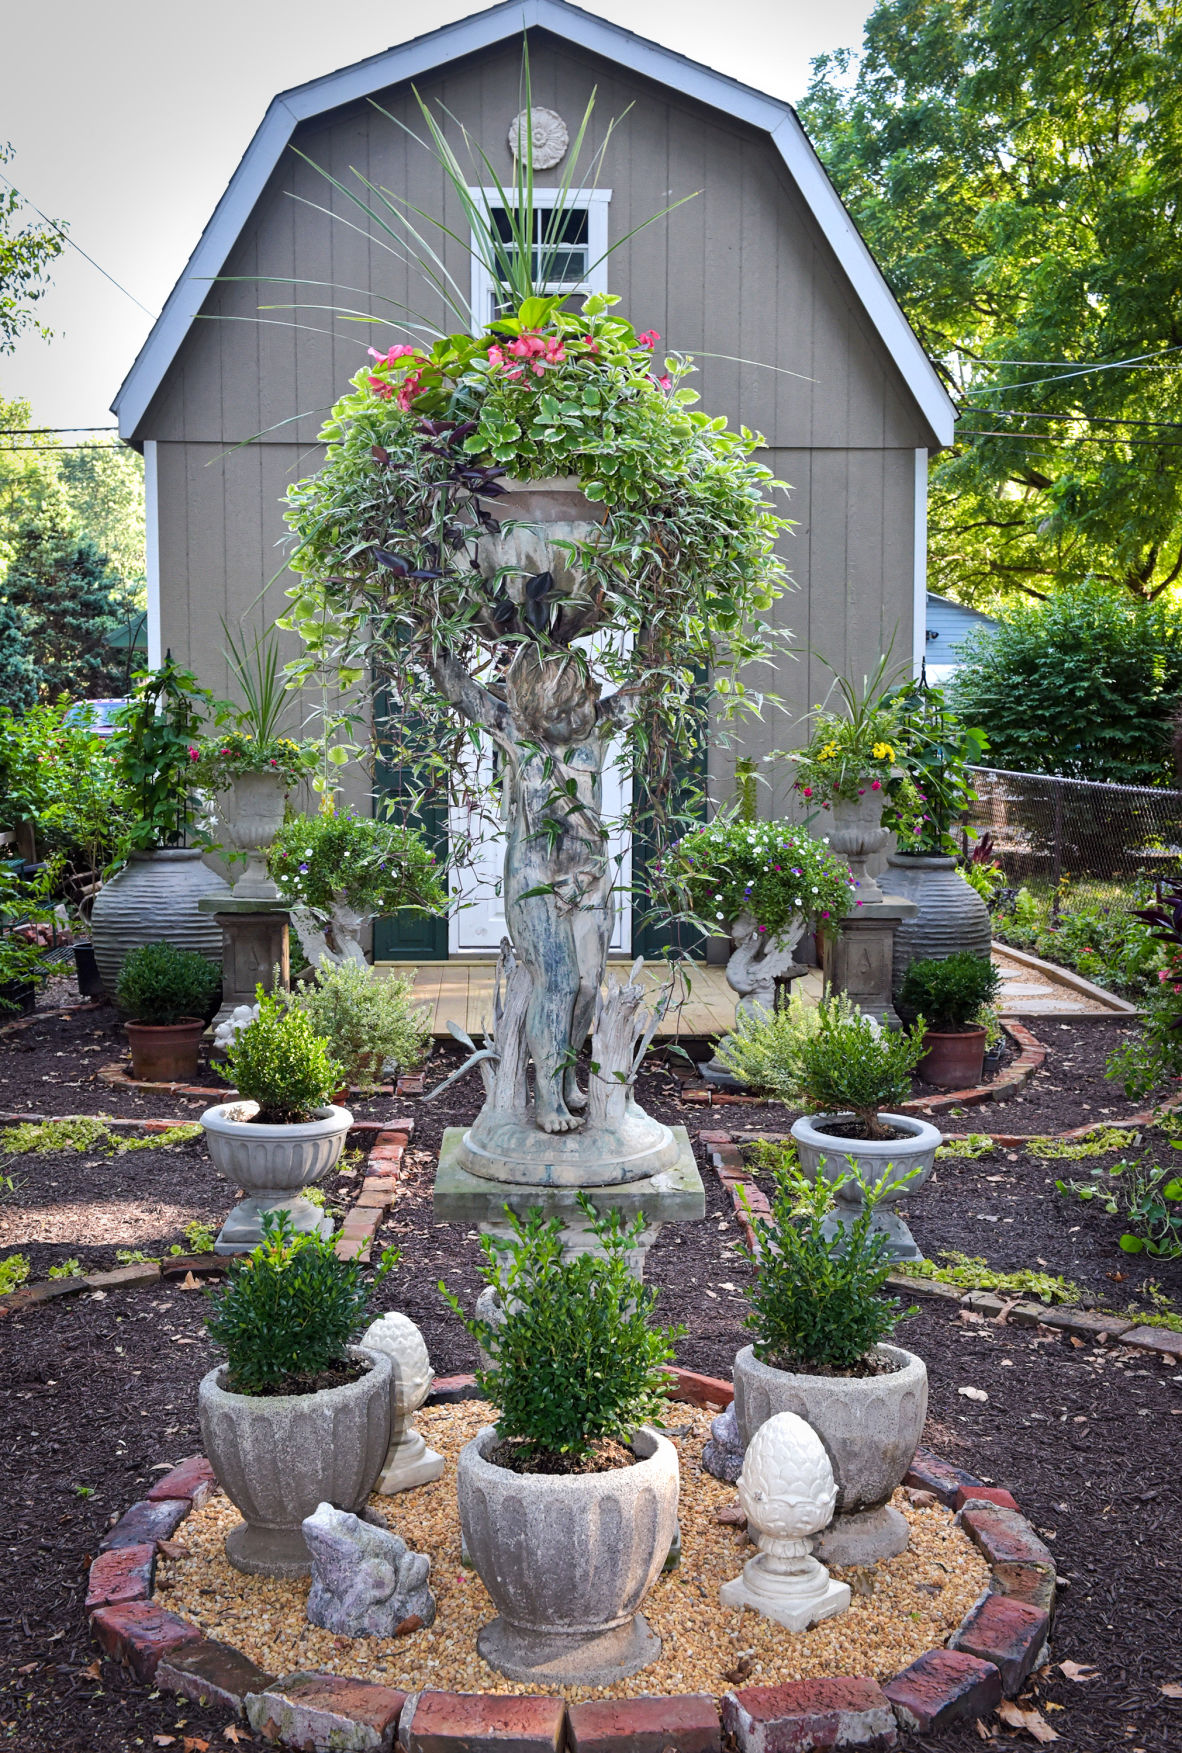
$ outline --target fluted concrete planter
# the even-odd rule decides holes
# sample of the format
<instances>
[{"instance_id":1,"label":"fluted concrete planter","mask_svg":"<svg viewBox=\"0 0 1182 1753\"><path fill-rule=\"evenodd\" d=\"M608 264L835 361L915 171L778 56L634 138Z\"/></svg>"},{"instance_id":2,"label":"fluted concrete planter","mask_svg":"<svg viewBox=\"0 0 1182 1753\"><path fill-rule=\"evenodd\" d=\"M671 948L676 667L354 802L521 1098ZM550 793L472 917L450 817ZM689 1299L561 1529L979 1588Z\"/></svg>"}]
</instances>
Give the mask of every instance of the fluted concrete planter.
<instances>
[{"instance_id":1,"label":"fluted concrete planter","mask_svg":"<svg viewBox=\"0 0 1182 1753\"><path fill-rule=\"evenodd\" d=\"M928 1389L926 1366L921 1358L897 1346L881 1344L875 1353L899 1366L887 1374L863 1377L819 1376L776 1369L759 1361L750 1345L739 1352L734 1362L735 1416L744 1447L767 1419L780 1412L794 1412L816 1430L830 1459L838 1489L834 1520L813 1548L825 1564L871 1564L905 1550L909 1539L908 1522L889 1502L914 1457L926 1417Z\"/></svg>"},{"instance_id":2,"label":"fluted concrete planter","mask_svg":"<svg viewBox=\"0 0 1182 1753\"><path fill-rule=\"evenodd\" d=\"M203 1446L219 1482L245 1519L224 1538L227 1557L236 1568L245 1573L287 1577L309 1574L312 1566L300 1525L323 1501L356 1513L363 1508L382 1465L389 1440L391 1359L351 1346L349 1357L366 1366L366 1373L354 1382L308 1394L285 1396L249 1396L228 1391L224 1385L226 1366L208 1372L199 1385L198 1403Z\"/></svg>"},{"instance_id":3,"label":"fluted concrete planter","mask_svg":"<svg viewBox=\"0 0 1182 1753\"><path fill-rule=\"evenodd\" d=\"M233 883L232 893L240 899L278 899L279 890L267 873L265 856L284 821L286 789L283 779L270 772L239 773L228 791L218 798L218 814L227 840L234 850L248 855L246 867Z\"/></svg>"},{"instance_id":4,"label":"fluted concrete planter","mask_svg":"<svg viewBox=\"0 0 1182 1753\"><path fill-rule=\"evenodd\" d=\"M634 1673L660 1657L661 1642L638 1609L661 1571L675 1532L679 1486L678 1458L672 1443L647 1426L637 1432L633 1446L640 1459L631 1467L575 1476L521 1475L486 1459L501 1438L496 1427L485 1427L461 1452L456 1473L460 1518L467 1551L500 1615L481 1629L476 1643L481 1657L508 1678L546 1684L607 1685Z\"/></svg>"},{"instance_id":5,"label":"fluted concrete planter","mask_svg":"<svg viewBox=\"0 0 1182 1753\"><path fill-rule=\"evenodd\" d=\"M827 1238L836 1234L838 1227L850 1229L864 1204L860 1183L876 1184L889 1166L894 1180L913 1170L919 1171L906 1186L887 1193L876 1209L872 1228L887 1236L889 1256L894 1260L916 1260L924 1257L896 1206L914 1196L931 1176L937 1147L944 1141L941 1131L929 1122L910 1116L880 1112L878 1120L905 1135L897 1139L874 1140L845 1137L823 1131L826 1122L853 1120L850 1113L804 1116L793 1123L790 1134L796 1146L803 1175L812 1181L820 1168L831 1183L852 1170L854 1176L835 1195L834 1209L824 1223Z\"/></svg>"},{"instance_id":6,"label":"fluted concrete planter","mask_svg":"<svg viewBox=\"0 0 1182 1753\"><path fill-rule=\"evenodd\" d=\"M883 828L881 819L886 800L885 791L873 790L868 779L863 795L854 799L834 798L831 806L832 824L828 831L829 850L843 855L859 888L857 903L864 906L881 901L884 894L877 881L866 869L867 860L883 850L890 837L889 830Z\"/></svg>"},{"instance_id":7,"label":"fluted concrete planter","mask_svg":"<svg viewBox=\"0 0 1182 1753\"><path fill-rule=\"evenodd\" d=\"M982 898L963 877L952 857L892 854L888 860L891 892L917 904L917 914L900 922L893 942L892 989L897 996L912 959L941 959L966 949L987 959L990 955L992 930L989 912Z\"/></svg>"},{"instance_id":8,"label":"fluted concrete planter","mask_svg":"<svg viewBox=\"0 0 1182 1753\"><path fill-rule=\"evenodd\" d=\"M213 1105L200 1118L213 1166L233 1185L242 1187L247 1195L225 1219L214 1252L224 1255L250 1251L262 1238L262 1219L267 1212L284 1209L295 1232L331 1234L332 1223L312 1202L300 1196L303 1188L322 1179L339 1161L353 1117L348 1109L333 1104L318 1110L311 1121L287 1124L257 1123L251 1117L259 1111L257 1101L237 1101Z\"/></svg>"},{"instance_id":9,"label":"fluted concrete planter","mask_svg":"<svg viewBox=\"0 0 1182 1753\"><path fill-rule=\"evenodd\" d=\"M199 848L178 848L131 853L127 865L100 889L94 901L90 924L91 940L102 985L107 993L114 994L117 977L128 952L139 945L164 941L184 949L197 951L219 965L222 959L222 933L214 917L197 909L202 895L229 894L229 886L203 863Z\"/></svg>"}]
</instances>

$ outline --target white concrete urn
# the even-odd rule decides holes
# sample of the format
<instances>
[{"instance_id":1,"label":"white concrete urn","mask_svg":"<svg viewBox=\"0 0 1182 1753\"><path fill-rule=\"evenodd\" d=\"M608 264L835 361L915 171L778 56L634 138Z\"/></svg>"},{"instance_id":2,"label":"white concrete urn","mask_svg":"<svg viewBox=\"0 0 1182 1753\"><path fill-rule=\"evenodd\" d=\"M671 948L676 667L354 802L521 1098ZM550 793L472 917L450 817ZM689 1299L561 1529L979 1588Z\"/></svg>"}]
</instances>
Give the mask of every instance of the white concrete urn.
<instances>
[{"instance_id":1,"label":"white concrete urn","mask_svg":"<svg viewBox=\"0 0 1182 1753\"><path fill-rule=\"evenodd\" d=\"M826 1239L852 1227L863 1205L862 1184L875 1185L889 1168L894 1183L914 1169L915 1178L887 1192L876 1207L871 1228L887 1237L889 1258L896 1261L918 1260L924 1257L897 1205L919 1191L933 1172L936 1151L944 1136L932 1123L910 1116L880 1112L877 1119L903 1136L880 1140L853 1138L825 1130L828 1125L852 1122L852 1113L805 1115L793 1123L790 1134L796 1146L801 1170L806 1179L814 1180L819 1168L831 1183L853 1173L836 1192L832 1211L824 1222Z\"/></svg>"},{"instance_id":2,"label":"white concrete urn","mask_svg":"<svg viewBox=\"0 0 1182 1753\"><path fill-rule=\"evenodd\" d=\"M819 1436L829 1460L837 1487L836 1516L814 1548L824 1563L868 1565L906 1550L909 1540L908 1522L889 1502L912 1461L922 1433L927 1408L928 1384L924 1360L900 1347L882 1343L875 1348L876 1358L891 1366L886 1373L862 1376L816 1375L779 1369L759 1361L750 1345L739 1352L734 1363L735 1412L740 1434L747 1450L763 1424L781 1412L792 1412L807 1422Z\"/></svg>"},{"instance_id":3,"label":"white concrete urn","mask_svg":"<svg viewBox=\"0 0 1182 1753\"><path fill-rule=\"evenodd\" d=\"M663 1644L638 1609L661 1572L676 1530L679 1487L678 1457L672 1442L645 1426L633 1438L636 1464L606 1471L574 1475L519 1474L489 1459L501 1439L497 1427L485 1427L461 1452L456 1476L464 1545L499 1614L480 1630L476 1644L483 1659L508 1678L546 1685L609 1685L641 1670L659 1657Z\"/></svg>"},{"instance_id":4,"label":"white concrete urn","mask_svg":"<svg viewBox=\"0 0 1182 1753\"><path fill-rule=\"evenodd\" d=\"M439 1479L445 1467L444 1457L429 1448L422 1434L413 1427L413 1418L429 1394L434 1374L420 1329L405 1315L390 1311L373 1321L360 1340L361 1349L383 1353L391 1361L391 1428L390 1441L376 1489L387 1496Z\"/></svg>"},{"instance_id":5,"label":"white concrete urn","mask_svg":"<svg viewBox=\"0 0 1182 1753\"><path fill-rule=\"evenodd\" d=\"M219 820L227 841L234 851L246 854L246 867L232 885L232 894L239 899L278 900L279 890L267 873L266 854L284 821L286 787L283 777L265 772L245 772L236 775L228 790L219 795L217 808Z\"/></svg>"},{"instance_id":6,"label":"white concrete urn","mask_svg":"<svg viewBox=\"0 0 1182 1753\"><path fill-rule=\"evenodd\" d=\"M832 1467L820 1438L802 1418L790 1412L780 1412L761 1425L747 1448L737 1486L750 1536L759 1549L755 1557L747 1561L740 1576L720 1586L720 1600L725 1607L750 1607L797 1633L850 1607L850 1586L835 1580L811 1553L814 1538L832 1519L837 1493Z\"/></svg>"},{"instance_id":7,"label":"white concrete urn","mask_svg":"<svg viewBox=\"0 0 1182 1753\"><path fill-rule=\"evenodd\" d=\"M859 886L858 904L865 906L884 900L883 893L876 879L866 871L867 860L883 851L890 837L889 830L883 828L881 819L887 796L883 789L874 790L868 778L862 795L852 799L836 797L832 800L831 810L833 821L828 837L830 849L844 856L855 881Z\"/></svg>"},{"instance_id":8,"label":"white concrete urn","mask_svg":"<svg viewBox=\"0 0 1182 1753\"><path fill-rule=\"evenodd\" d=\"M241 1186L247 1195L226 1217L214 1248L220 1256L248 1252L263 1239L262 1219L271 1211L286 1210L294 1233L332 1234L332 1222L301 1191L324 1177L339 1162L354 1115L346 1108L332 1104L317 1110L310 1121L290 1124L260 1123L253 1119L260 1109L256 1101L234 1101L211 1106L200 1119L213 1165L232 1186Z\"/></svg>"}]
</instances>

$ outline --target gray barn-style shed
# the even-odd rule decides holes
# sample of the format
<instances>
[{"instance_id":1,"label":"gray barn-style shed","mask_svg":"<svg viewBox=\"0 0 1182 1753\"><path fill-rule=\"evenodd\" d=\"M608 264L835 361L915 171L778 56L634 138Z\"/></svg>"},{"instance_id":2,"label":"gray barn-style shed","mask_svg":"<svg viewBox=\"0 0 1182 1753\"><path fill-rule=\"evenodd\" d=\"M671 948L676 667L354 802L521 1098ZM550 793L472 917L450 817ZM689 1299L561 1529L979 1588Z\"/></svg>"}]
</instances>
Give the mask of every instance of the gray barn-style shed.
<instances>
[{"instance_id":1,"label":"gray barn-style shed","mask_svg":"<svg viewBox=\"0 0 1182 1753\"><path fill-rule=\"evenodd\" d=\"M509 1L275 98L114 404L123 438L145 453L148 506L149 657L156 662L167 646L217 690L227 687L220 622L270 625L284 608L282 493L317 464L319 423L377 337L319 308L332 303L382 311L370 293L386 293L440 317L410 269L367 233L365 217L306 160L348 185L352 166L460 231L465 220L436 163L368 100L422 130L412 85L463 123L510 181L509 127L520 106L522 32L528 30L534 104L556 110L573 129L596 87L591 146L625 109L586 204L589 239L619 237L682 195L701 194L627 243L589 282L617 292L636 327L658 329L663 347L699 354L703 404L765 434L772 470L791 485L788 559L798 588L777 607L800 652L771 683L786 705L745 734L753 755L794 742L793 723L829 686L813 652L855 677L868 671L887 644L919 666L924 638L927 455L952 441L954 408L788 106L559 0ZM728 797L734 750L710 750L711 791ZM791 775L782 762L762 811L786 809ZM469 276L469 259L449 243L448 268ZM258 309L294 300L296 311ZM557 185L562 166L538 177Z\"/></svg>"}]
</instances>

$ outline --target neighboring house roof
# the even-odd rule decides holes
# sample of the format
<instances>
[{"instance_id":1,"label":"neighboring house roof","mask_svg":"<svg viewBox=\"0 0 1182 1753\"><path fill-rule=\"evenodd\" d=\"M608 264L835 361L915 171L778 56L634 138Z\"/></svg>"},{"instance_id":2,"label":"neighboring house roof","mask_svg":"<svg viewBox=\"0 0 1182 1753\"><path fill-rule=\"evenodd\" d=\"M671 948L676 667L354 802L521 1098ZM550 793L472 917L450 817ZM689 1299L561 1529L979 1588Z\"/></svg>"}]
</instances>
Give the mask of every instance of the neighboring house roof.
<instances>
[{"instance_id":1,"label":"neighboring house roof","mask_svg":"<svg viewBox=\"0 0 1182 1753\"><path fill-rule=\"evenodd\" d=\"M133 436L209 291L299 123L395 84L420 77L457 58L488 48L536 26L768 133L830 245L871 322L900 371L941 447L952 442L955 411L944 387L818 159L792 107L561 0L507 0L493 7L275 97L112 405L124 439Z\"/></svg>"},{"instance_id":2,"label":"neighboring house roof","mask_svg":"<svg viewBox=\"0 0 1182 1753\"><path fill-rule=\"evenodd\" d=\"M978 628L988 631L998 627L996 619L930 591L926 595L926 635L925 656L929 675L936 667L942 670L953 668L960 662L960 646L969 634Z\"/></svg>"}]
</instances>

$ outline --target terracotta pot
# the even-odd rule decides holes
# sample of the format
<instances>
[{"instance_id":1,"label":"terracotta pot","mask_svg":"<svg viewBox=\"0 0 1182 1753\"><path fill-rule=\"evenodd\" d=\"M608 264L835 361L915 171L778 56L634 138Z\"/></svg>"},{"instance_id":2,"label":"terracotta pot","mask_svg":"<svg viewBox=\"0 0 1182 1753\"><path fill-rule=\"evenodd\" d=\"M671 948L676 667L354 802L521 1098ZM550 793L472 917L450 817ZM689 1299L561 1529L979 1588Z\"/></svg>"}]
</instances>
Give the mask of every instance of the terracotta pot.
<instances>
[{"instance_id":1,"label":"terracotta pot","mask_svg":"<svg viewBox=\"0 0 1182 1753\"><path fill-rule=\"evenodd\" d=\"M133 1076L138 1079L164 1082L191 1081L197 1076L199 1045L206 1026L203 1019L186 1018L173 1025L149 1025L130 1021L124 1025L130 1047Z\"/></svg>"},{"instance_id":2,"label":"terracotta pot","mask_svg":"<svg viewBox=\"0 0 1182 1753\"><path fill-rule=\"evenodd\" d=\"M924 1037L927 1051L917 1066L917 1073L923 1081L945 1089L966 1089L981 1084L986 1036L985 1028L968 1028L956 1031L928 1031Z\"/></svg>"}]
</instances>

